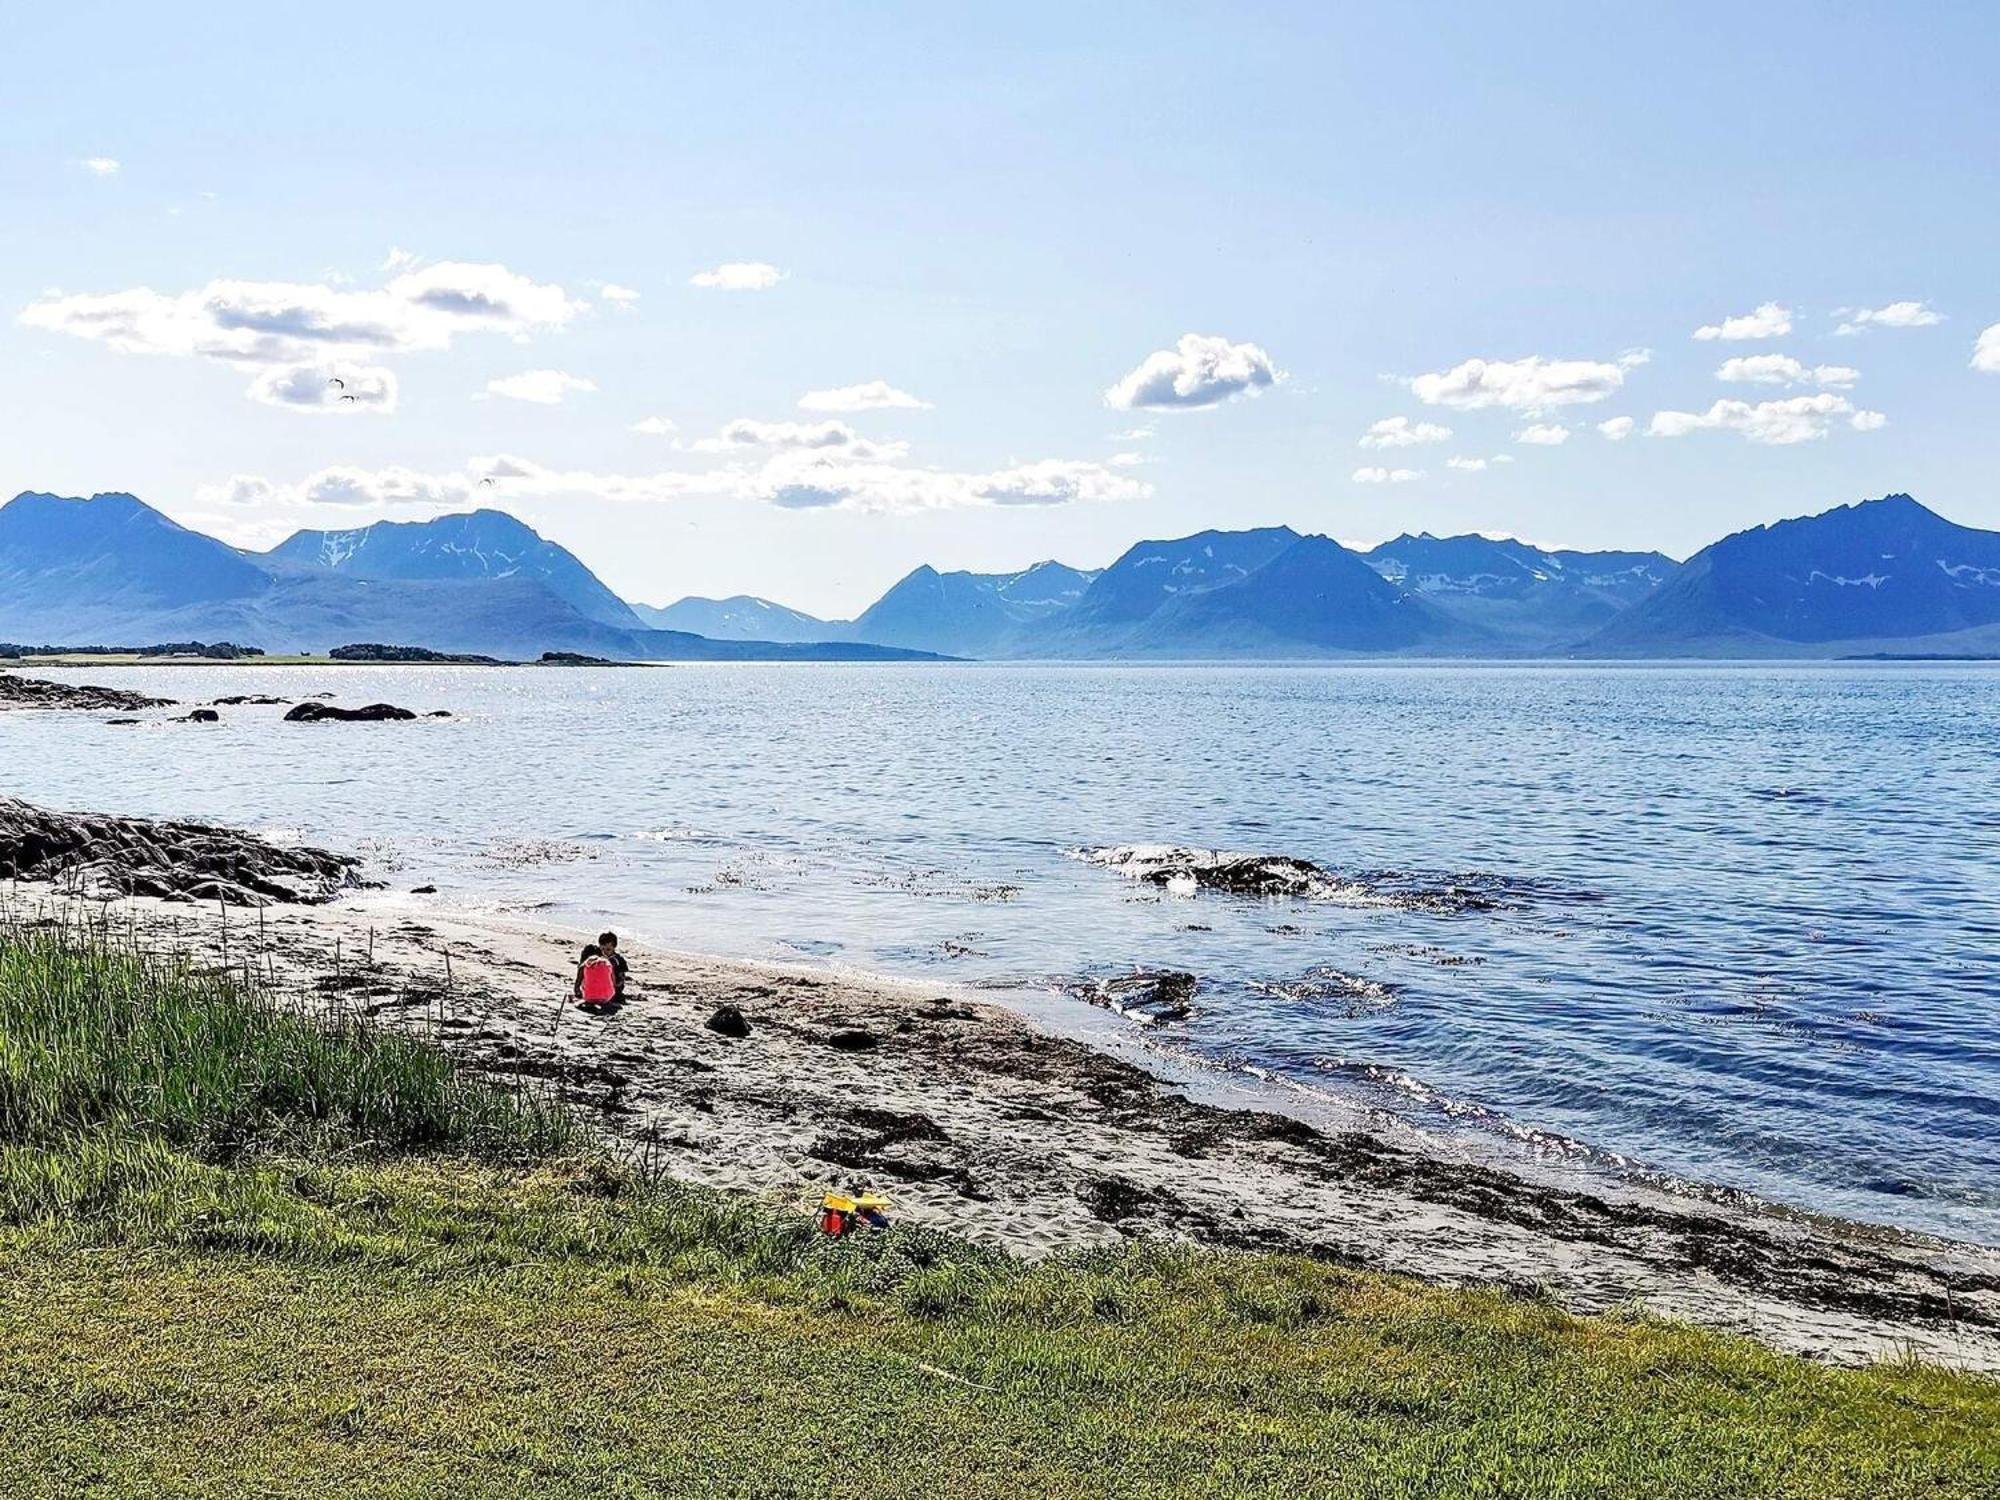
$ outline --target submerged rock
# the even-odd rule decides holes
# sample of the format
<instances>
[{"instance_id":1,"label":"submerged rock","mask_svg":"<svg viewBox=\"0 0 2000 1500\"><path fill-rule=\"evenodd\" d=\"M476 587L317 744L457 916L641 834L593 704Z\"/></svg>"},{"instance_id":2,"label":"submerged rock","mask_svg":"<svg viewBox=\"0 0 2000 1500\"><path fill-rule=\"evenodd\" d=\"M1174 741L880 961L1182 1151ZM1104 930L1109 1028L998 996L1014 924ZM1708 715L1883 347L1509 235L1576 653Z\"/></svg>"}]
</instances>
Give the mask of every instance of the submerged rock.
<instances>
[{"instance_id":1,"label":"submerged rock","mask_svg":"<svg viewBox=\"0 0 2000 1500\"><path fill-rule=\"evenodd\" d=\"M1072 850L1072 857L1175 895L1191 897L1204 890L1251 898L1295 898L1358 907L1454 913L1512 909L1534 897L1591 900L1587 892L1555 892L1541 882L1481 872L1453 873L1377 869L1342 874L1290 855L1230 852L1169 845L1134 845Z\"/></svg>"},{"instance_id":2,"label":"submerged rock","mask_svg":"<svg viewBox=\"0 0 2000 1500\"><path fill-rule=\"evenodd\" d=\"M316 701L307 701L297 705L284 715L284 722L305 723L332 721L337 722L369 722L414 720L419 716L412 710L382 703L372 704L356 709L347 709Z\"/></svg>"},{"instance_id":3,"label":"submerged rock","mask_svg":"<svg viewBox=\"0 0 2000 1500\"><path fill-rule=\"evenodd\" d=\"M1137 845L1076 851L1080 860L1125 874L1128 878L1189 895L1202 888L1237 895L1264 897L1306 897L1328 894L1340 886L1335 877L1312 862L1285 855L1246 854L1163 845Z\"/></svg>"},{"instance_id":4,"label":"submerged rock","mask_svg":"<svg viewBox=\"0 0 2000 1500\"><path fill-rule=\"evenodd\" d=\"M129 691L94 685L76 685L22 676L9 672L0 672L0 709L7 708L134 711L174 706L174 700L152 697Z\"/></svg>"},{"instance_id":5,"label":"submerged rock","mask_svg":"<svg viewBox=\"0 0 2000 1500\"><path fill-rule=\"evenodd\" d=\"M211 708L195 708L182 718L182 722L209 724L215 724L220 722L220 714Z\"/></svg>"},{"instance_id":6,"label":"submerged rock","mask_svg":"<svg viewBox=\"0 0 2000 1500\"><path fill-rule=\"evenodd\" d=\"M73 881L78 894L99 899L139 895L171 900L204 900L236 905L325 903L345 888L360 885L357 859L310 846L281 846L249 833L201 823L52 812L15 799L0 797L0 873L22 880Z\"/></svg>"},{"instance_id":7,"label":"submerged rock","mask_svg":"<svg viewBox=\"0 0 2000 1500\"><path fill-rule=\"evenodd\" d=\"M1087 1002L1146 1025L1185 1020L1192 1012L1198 981L1195 975L1182 971L1140 971L1107 979L1075 983L1067 987L1069 993Z\"/></svg>"},{"instance_id":8,"label":"submerged rock","mask_svg":"<svg viewBox=\"0 0 2000 1500\"><path fill-rule=\"evenodd\" d=\"M223 696L211 701L217 706L272 706L288 704L291 700L285 698L258 693Z\"/></svg>"}]
</instances>

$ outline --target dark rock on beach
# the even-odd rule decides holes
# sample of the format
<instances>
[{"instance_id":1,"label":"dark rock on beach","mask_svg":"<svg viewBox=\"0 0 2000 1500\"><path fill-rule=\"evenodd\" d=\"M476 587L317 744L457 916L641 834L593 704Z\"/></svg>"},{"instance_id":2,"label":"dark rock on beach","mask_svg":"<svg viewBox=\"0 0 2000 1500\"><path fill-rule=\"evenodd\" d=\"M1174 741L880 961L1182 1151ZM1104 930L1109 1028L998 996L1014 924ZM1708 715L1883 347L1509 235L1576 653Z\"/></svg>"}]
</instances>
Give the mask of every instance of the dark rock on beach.
<instances>
[{"instance_id":1,"label":"dark rock on beach","mask_svg":"<svg viewBox=\"0 0 2000 1500\"><path fill-rule=\"evenodd\" d=\"M74 881L80 894L99 898L149 896L174 901L218 901L229 905L320 904L343 890L360 884L356 859L313 847L277 845L252 834L206 824L48 811L15 799L0 797L0 873L22 880Z\"/></svg>"},{"instance_id":2,"label":"dark rock on beach","mask_svg":"<svg viewBox=\"0 0 2000 1500\"><path fill-rule=\"evenodd\" d=\"M742 1039L749 1036L750 1028L746 1018L736 1006L725 1004L716 1009L705 1024L706 1029L731 1039Z\"/></svg>"},{"instance_id":3,"label":"dark rock on beach","mask_svg":"<svg viewBox=\"0 0 2000 1500\"><path fill-rule=\"evenodd\" d=\"M225 696L212 700L215 706L273 706L287 704L292 700L271 695L254 693Z\"/></svg>"},{"instance_id":4,"label":"dark rock on beach","mask_svg":"<svg viewBox=\"0 0 2000 1500\"><path fill-rule=\"evenodd\" d=\"M213 708L195 708L182 718L182 722L205 724L215 724L220 722L220 715Z\"/></svg>"},{"instance_id":5,"label":"dark rock on beach","mask_svg":"<svg viewBox=\"0 0 2000 1500\"><path fill-rule=\"evenodd\" d=\"M346 709L316 701L299 703L284 716L284 721L293 723L336 722L370 722L414 720L419 716L412 710L381 703L368 705L358 709Z\"/></svg>"},{"instance_id":6,"label":"dark rock on beach","mask_svg":"<svg viewBox=\"0 0 2000 1500\"><path fill-rule=\"evenodd\" d=\"M134 711L173 706L173 700L152 697L129 691L93 685L75 685L0 672L0 709L7 708Z\"/></svg>"}]
</instances>

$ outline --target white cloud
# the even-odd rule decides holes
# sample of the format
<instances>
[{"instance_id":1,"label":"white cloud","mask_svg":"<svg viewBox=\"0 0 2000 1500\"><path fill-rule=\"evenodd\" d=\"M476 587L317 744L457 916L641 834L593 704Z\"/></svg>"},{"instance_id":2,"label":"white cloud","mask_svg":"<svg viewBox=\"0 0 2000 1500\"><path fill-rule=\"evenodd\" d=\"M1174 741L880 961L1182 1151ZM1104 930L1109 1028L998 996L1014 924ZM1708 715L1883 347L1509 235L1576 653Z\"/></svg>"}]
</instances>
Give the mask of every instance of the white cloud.
<instances>
[{"instance_id":1,"label":"white cloud","mask_svg":"<svg viewBox=\"0 0 2000 1500\"><path fill-rule=\"evenodd\" d=\"M1375 421L1359 440L1358 446L1367 449L1391 449L1446 441L1452 436L1451 429L1438 424L1422 422L1412 423L1408 417L1396 416Z\"/></svg>"},{"instance_id":2,"label":"white cloud","mask_svg":"<svg viewBox=\"0 0 2000 1500\"><path fill-rule=\"evenodd\" d=\"M1128 442L1151 441L1157 436L1156 426L1150 424L1145 424L1112 434L1110 440L1116 442Z\"/></svg>"},{"instance_id":3,"label":"white cloud","mask_svg":"<svg viewBox=\"0 0 2000 1500\"><path fill-rule=\"evenodd\" d=\"M1973 369L1990 373L2000 373L2000 322L1984 330L1977 341L1971 363Z\"/></svg>"},{"instance_id":4,"label":"white cloud","mask_svg":"<svg viewBox=\"0 0 2000 1500\"><path fill-rule=\"evenodd\" d=\"M1515 435L1516 441L1523 444L1539 446L1559 446L1566 443L1571 435L1571 430L1559 424L1538 424L1530 425Z\"/></svg>"},{"instance_id":5,"label":"white cloud","mask_svg":"<svg viewBox=\"0 0 2000 1500\"><path fill-rule=\"evenodd\" d=\"M122 353L211 359L245 371L379 359L403 353L445 351L460 335L482 332L521 336L564 327L581 307L558 285L538 283L499 264L444 262L405 270L376 290L355 290L333 284L218 280L186 293L166 294L143 287L108 293L49 294L29 304L19 315L24 326L94 340Z\"/></svg>"},{"instance_id":6,"label":"white cloud","mask_svg":"<svg viewBox=\"0 0 2000 1500\"><path fill-rule=\"evenodd\" d=\"M1604 420L1596 425L1596 430L1607 440L1615 442L1623 441L1632 435L1636 426L1635 420L1627 415Z\"/></svg>"},{"instance_id":7,"label":"white cloud","mask_svg":"<svg viewBox=\"0 0 2000 1500\"><path fill-rule=\"evenodd\" d=\"M1879 430L1887 425L1888 420L1885 414L1879 411L1863 409L1855 411L1850 418L1850 424L1856 431L1867 432Z\"/></svg>"},{"instance_id":8,"label":"white cloud","mask_svg":"<svg viewBox=\"0 0 2000 1500\"><path fill-rule=\"evenodd\" d=\"M1462 456L1453 456L1447 459L1448 469L1470 472L1480 472L1489 468L1489 462L1486 458Z\"/></svg>"},{"instance_id":9,"label":"white cloud","mask_svg":"<svg viewBox=\"0 0 2000 1500\"><path fill-rule=\"evenodd\" d=\"M338 413L371 411L386 413L396 409L399 386L394 372L382 367L365 367L304 365L292 367L274 367L260 373L250 384L249 393L253 400L297 410Z\"/></svg>"},{"instance_id":10,"label":"white cloud","mask_svg":"<svg viewBox=\"0 0 2000 1500\"><path fill-rule=\"evenodd\" d=\"M121 163L115 158L100 155L82 159L79 164L85 170L101 178L106 178L118 175L121 170Z\"/></svg>"},{"instance_id":11,"label":"white cloud","mask_svg":"<svg viewBox=\"0 0 2000 1500\"><path fill-rule=\"evenodd\" d=\"M1843 320L1835 330L1837 334L1848 335L1857 333L1868 327L1895 328L1911 328L1935 326L1943 321L1943 317L1928 305L1926 301L1906 300L1891 303L1879 308L1843 308L1835 314Z\"/></svg>"},{"instance_id":12,"label":"white cloud","mask_svg":"<svg viewBox=\"0 0 2000 1500\"><path fill-rule=\"evenodd\" d=\"M655 415L644 418L632 425L630 430L643 435L654 436L669 436L678 430L678 424L669 418Z\"/></svg>"},{"instance_id":13,"label":"white cloud","mask_svg":"<svg viewBox=\"0 0 2000 1500\"><path fill-rule=\"evenodd\" d=\"M965 473L874 462L855 462L824 452L798 451L777 454L759 470L741 476L736 492L785 509L836 509L903 513L938 509L1056 505L1141 499L1151 495L1152 486L1102 465L1085 461L1044 460L984 473Z\"/></svg>"},{"instance_id":14,"label":"white cloud","mask_svg":"<svg viewBox=\"0 0 2000 1500\"><path fill-rule=\"evenodd\" d=\"M851 413L883 409L929 410L932 404L878 379L854 385L808 391L799 399L798 406L803 410L833 413Z\"/></svg>"},{"instance_id":15,"label":"white cloud","mask_svg":"<svg viewBox=\"0 0 2000 1500\"><path fill-rule=\"evenodd\" d=\"M724 425L715 436L698 440L688 446L691 451L713 453L760 449L784 451L837 451L841 456L866 461L892 461L902 458L909 448L905 442L879 442L865 438L848 424L832 419L814 423L771 421L740 418Z\"/></svg>"},{"instance_id":16,"label":"white cloud","mask_svg":"<svg viewBox=\"0 0 2000 1500\"><path fill-rule=\"evenodd\" d=\"M1111 455L1106 461L1111 467L1133 467L1142 465L1151 461L1141 454L1134 452L1119 452Z\"/></svg>"},{"instance_id":17,"label":"white cloud","mask_svg":"<svg viewBox=\"0 0 2000 1500\"><path fill-rule=\"evenodd\" d=\"M690 277L690 284L699 287L732 291L762 291L775 287L786 275L773 265L760 262L729 262Z\"/></svg>"},{"instance_id":18,"label":"white cloud","mask_svg":"<svg viewBox=\"0 0 2000 1500\"><path fill-rule=\"evenodd\" d=\"M431 474L396 466L371 471L348 464L323 468L294 485L277 484L261 476L237 474L222 484L196 487L195 497L199 502L229 506L292 507L327 506L350 509L384 509L407 506L448 507L468 503L478 490L478 476L465 474Z\"/></svg>"},{"instance_id":19,"label":"white cloud","mask_svg":"<svg viewBox=\"0 0 2000 1500\"><path fill-rule=\"evenodd\" d=\"M1816 384L1822 387L1849 388L1860 378L1860 372L1850 367L1831 365L1808 367L1792 356L1779 354L1731 357L1716 370L1716 378L1724 382L1775 385Z\"/></svg>"},{"instance_id":20,"label":"white cloud","mask_svg":"<svg viewBox=\"0 0 2000 1500\"><path fill-rule=\"evenodd\" d=\"M640 299L641 293L635 289L614 283L604 283L599 290L599 295L606 301L620 307L628 308Z\"/></svg>"},{"instance_id":21,"label":"white cloud","mask_svg":"<svg viewBox=\"0 0 2000 1500\"><path fill-rule=\"evenodd\" d=\"M488 381L486 393L510 399L545 405L561 404L570 393L589 393L597 390L595 383L589 379L552 369L538 369Z\"/></svg>"},{"instance_id":22,"label":"white cloud","mask_svg":"<svg viewBox=\"0 0 2000 1500\"><path fill-rule=\"evenodd\" d=\"M1701 326L1693 334L1694 339L1736 341L1765 339L1786 336L1792 332L1792 316L1789 309L1775 302L1765 302L1750 313L1726 318L1718 324Z\"/></svg>"},{"instance_id":23,"label":"white cloud","mask_svg":"<svg viewBox=\"0 0 2000 1500\"><path fill-rule=\"evenodd\" d=\"M1654 437L1678 437L1705 430L1737 431L1751 441L1772 445L1790 445L1826 437L1834 418L1853 414L1854 408L1844 397L1825 392L1753 404L1738 400L1718 400L1704 413L1661 411L1654 414L1647 435Z\"/></svg>"},{"instance_id":24,"label":"white cloud","mask_svg":"<svg viewBox=\"0 0 2000 1500\"><path fill-rule=\"evenodd\" d=\"M1549 360L1536 355L1510 361L1470 359L1446 371L1418 375L1407 382L1413 393L1425 403L1464 411L1498 407L1529 413L1560 406L1602 401L1622 388L1627 370L1648 361L1647 351L1631 351L1615 361Z\"/></svg>"},{"instance_id":25,"label":"white cloud","mask_svg":"<svg viewBox=\"0 0 2000 1500\"><path fill-rule=\"evenodd\" d=\"M1402 483L1409 482L1423 477L1425 471L1405 468L1391 468L1379 466L1364 466L1355 470L1351 476L1352 482L1365 484Z\"/></svg>"},{"instance_id":26,"label":"white cloud","mask_svg":"<svg viewBox=\"0 0 2000 1500\"><path fill-rule=\"evenodd\" d=\"M1189 333L1181 336L1174 349L1155 351L1105 392L1105 403L1120 410L1210 408L1238 396L1253 396L1285 378L1266 351L1251 342L1233 343L1222 337Z\"/></svg>"}]
</instances>

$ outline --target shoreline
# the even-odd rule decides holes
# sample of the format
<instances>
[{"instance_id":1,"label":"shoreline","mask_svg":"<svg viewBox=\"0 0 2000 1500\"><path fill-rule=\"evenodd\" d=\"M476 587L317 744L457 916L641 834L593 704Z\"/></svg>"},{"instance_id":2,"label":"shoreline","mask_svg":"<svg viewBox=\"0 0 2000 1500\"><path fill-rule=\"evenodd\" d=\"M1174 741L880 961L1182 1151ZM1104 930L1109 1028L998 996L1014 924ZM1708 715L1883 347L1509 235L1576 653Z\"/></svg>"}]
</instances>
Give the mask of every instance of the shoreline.
<instances>
[{"instance_id":1,"label":"shoreline","mask_svg":"<svg viewBox=\"0 0 2000 1500\"><path fill-rule=\"evenodd\" d=\"M1149 1236L1296 1254L1436 1281L1529 1289L1586 1314L1639 1304L1657 1314L1747 1334L1781 1350L1846 1364L1913 1354L1944 1366L2000 1372L2000 1250L1774 1207L1682 1195L1641 1183L1584 1190L1425 1148L1418 1135L1312 1124L1228 1078L1177 1079L1146 1065L1144 1049L1084 1040L958 986L629 946L635 992L615 1015L585 1015L567 1001L573 956L590 935L539 922L438 913L416 896L347 895L331 904L231 908L142 897L80 901L46 885L12 885L3 908L17 920L103 921L154 949L245 974L284 1003L352 1009L433 1035L463 1066L554 1091L610 1136L677 1176L805 1208L825 1188L863 1182L890 1196L896 1217L1037 1257ZM742 1012L750 1035L728 1040L705 1025L723 1004Z\"/></svg>"}]
</instances>

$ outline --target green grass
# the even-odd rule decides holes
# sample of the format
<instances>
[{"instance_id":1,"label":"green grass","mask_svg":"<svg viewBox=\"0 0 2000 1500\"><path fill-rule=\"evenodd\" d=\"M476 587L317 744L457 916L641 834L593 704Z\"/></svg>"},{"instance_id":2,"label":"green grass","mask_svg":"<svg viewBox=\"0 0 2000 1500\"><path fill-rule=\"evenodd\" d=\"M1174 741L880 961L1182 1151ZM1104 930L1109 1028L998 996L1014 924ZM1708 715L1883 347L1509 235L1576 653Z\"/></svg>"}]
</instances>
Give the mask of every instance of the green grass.
<instances>
[{"instance_id":1,"label":"green grass","mask_svg":"<svg viewBox=\"0 0 2000 1500\"><path fill-rule=\"evenodd\" d=\"M2000 1493L2000 1385L1910 1364L1831 1371L1725 1337L1642 1318L1576 1319L1540 1300L1442 1289L1280 1257L1135 1247L1028 1267L939 1234L908 1232L835 1244L814 1236L802 1213L677 1184L605 1154L540 1102L458 1075L428 1046L351 1019L280 1016L212 977L136 959L99 935L0 935L0 1495L796 1495L1639 1496L1991 1496Z\"/></svg>"}]
</instances>

